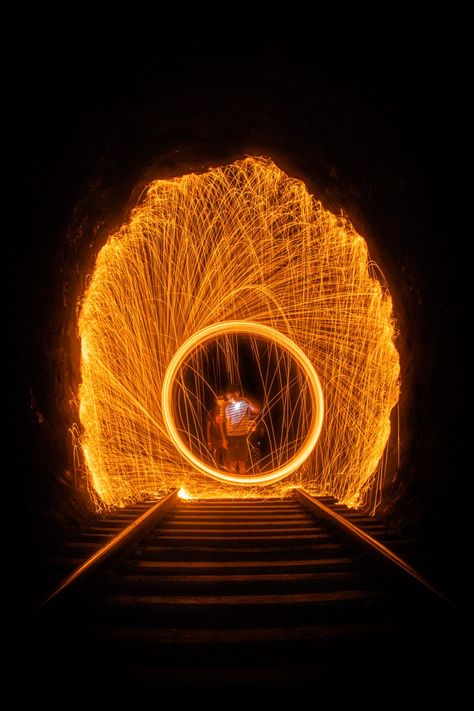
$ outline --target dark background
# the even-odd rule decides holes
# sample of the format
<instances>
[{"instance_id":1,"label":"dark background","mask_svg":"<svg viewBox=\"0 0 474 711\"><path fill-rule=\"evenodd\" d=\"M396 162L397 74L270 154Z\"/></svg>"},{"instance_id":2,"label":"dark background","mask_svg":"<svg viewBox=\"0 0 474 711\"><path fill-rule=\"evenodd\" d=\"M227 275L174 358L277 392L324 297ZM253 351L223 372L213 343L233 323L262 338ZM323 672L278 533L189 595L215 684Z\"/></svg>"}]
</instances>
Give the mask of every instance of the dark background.
<instances>
[{"instance_id":1,"label":"dark background","mask_svg":"<svg viewBox=\"0 0 474 711\"><path fill-rule=\"evenodd\" d=\"M368 242L371 253L383 270L392 290L399 337L402 387L400 406L401 467L387 480L381 512L402 529L437 552L433 576L456 594L462 593L463 579L459 566L467 546L459 505L466 502L464 475L466 375L462 356L467 319L461 215L465 209L460 197L462 144L459 60L452 52L448 61L437 38L400 26L392 41L386 36L342 39L335 25L309 26L302 16L303 34L296 34L294 21L278 35L251 23L207 36L193 30L192 17L184 36L177 16L138 32L132 19L119 30L95 25L92 17L58 31L36 31L34 19L10 63L4 90L8 92L5 152L10 157L14 199L5 207L9 217L4 241L9 254L6 267L7 307L13 325L10 376L14 454L7 478L14 484L11 499L19 529L14 542L33 557L90 513L83 482L74 474L68 429L74 421L72 402L78 383L78 351L74 314L88 273L106 236L126 219L147 181L213 166L248 154L268 155L290 175L302 178L327 208L345 213Z\"/></svg>"}]
</instances>

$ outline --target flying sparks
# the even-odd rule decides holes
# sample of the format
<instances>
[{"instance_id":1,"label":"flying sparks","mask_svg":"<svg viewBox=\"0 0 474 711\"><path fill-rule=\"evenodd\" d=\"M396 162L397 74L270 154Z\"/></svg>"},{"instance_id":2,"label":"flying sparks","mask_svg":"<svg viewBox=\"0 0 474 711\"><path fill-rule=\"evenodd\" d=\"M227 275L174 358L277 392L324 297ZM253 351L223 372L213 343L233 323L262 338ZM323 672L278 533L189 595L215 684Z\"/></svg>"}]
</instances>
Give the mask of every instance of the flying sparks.
<instances>
[{"instance_id":1,"label":"flying sparks","mask_svg":"<svg viewBox=\"0 0 474 711\"><path fill-rule=\"evenodd\" d=\"M122 504L145 496L158 496L178 485L195 497L263 495L259 486L270 485L272 497L292 486L302 485L312 494L329 493L346 502L361 503L369 487L382 475L381 461L390 433L390 413L398 399L399 364L392 313L392 303L387 287L379 282L365 242L347 221L328 212L308 192L303 183L289 178L269 159L250 158L200 174L153 182L128 222L102 247L83 299L79 321L82 348L80 400L81 442L92 494L98 506ZM204 421L217 393L232 381L258 399L263 407L254 426L265 428L269 451L264 454L250 450L250 467L246 476L232 475L213 461L206 447Z\"/></svg>"}]
</instances>

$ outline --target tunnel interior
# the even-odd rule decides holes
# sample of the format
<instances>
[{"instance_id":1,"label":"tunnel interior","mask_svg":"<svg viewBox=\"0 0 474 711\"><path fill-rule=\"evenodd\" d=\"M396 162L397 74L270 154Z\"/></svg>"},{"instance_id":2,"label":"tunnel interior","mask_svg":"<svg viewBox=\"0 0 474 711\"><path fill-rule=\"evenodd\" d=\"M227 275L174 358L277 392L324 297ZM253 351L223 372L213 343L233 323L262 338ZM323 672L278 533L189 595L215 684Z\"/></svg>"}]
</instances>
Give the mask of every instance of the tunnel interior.
<instances>
[{"instance_id":1,"label":"tunnel interior","mask_svg":"<svg viewBox=\"0 0 474 711\"><path fill-rule=\"evenodd\" d=\"M452 128L438 111L440 100L434 69L425 85L408 68L386 64L382 82L376 66L363 58L319 72L314 62L304 62L304 73L282 60L271 66L264 61L246 64L183 61L161 70L144 63L139 51L133 58L102 52L98 42L88 58L79 60L63 46L63 58L70 71L70 82L65 85L51 57L44 55L15 96L17 194L22 208L21 238L14 243L10 281L15 332L15 382L13 412L18 472L12 484L17 518L29 517L28 540L17 543L24 550L36 532L40 547L93 514L85 480L78 471L69 431L74 430L79 382L80 346L76 328L77 307L98 253L109 235L127 220L145 185L155 178L176 176L249 153L272 155L281 166L313 187L333 212L343 211L367 240L369 248L391 285L398 328L402 389L399 410L399 440L391 445L379 512L433 545L443 560L461 525L452 510L446 510L446 492L463 490L463 469L455 458L461 453L452 419L463 420L458 349L462 314L455 267L446 257L445 240L452 232L449 189ZM454 560L444 565L452 574Z\"/></svg>"}]
</instances>

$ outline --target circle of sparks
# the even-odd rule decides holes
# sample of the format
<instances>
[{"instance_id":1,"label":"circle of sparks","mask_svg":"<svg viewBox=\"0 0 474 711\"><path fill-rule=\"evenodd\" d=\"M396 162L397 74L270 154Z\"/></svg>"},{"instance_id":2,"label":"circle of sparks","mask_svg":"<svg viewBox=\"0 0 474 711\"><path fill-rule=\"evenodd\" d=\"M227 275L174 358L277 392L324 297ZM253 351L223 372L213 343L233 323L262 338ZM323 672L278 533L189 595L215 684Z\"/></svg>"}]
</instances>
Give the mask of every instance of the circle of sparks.
<instances>
[{"instance_id":1,"label":"circle of sparks","mask_svg":"<svg viewBox=\"0 0 474 711\"><path fill-rule=\"evenodd\" d=\"M308 459L317 443L322 427L324 415L324 401L322 388L317 374L310 360L294 341L275 329L263 324L243 321L230 321L211 325L194 334L183 343L173 357L164 375L162 391L162 410L165 423L170 437L180 452L192 465L212 478L235 484L261 485L279 481L298 469ZM288 352L303 371L309 386L312 403L310 426L305 441L296 454L283 466L260 475L238 476L211 467L193 454L180 437L175 421L173 410L173 387L176 375L187 356L200 345L224 333L229 334L244 334L254 336L260 336L273 342Z\"/></svg>"}]
</instances>

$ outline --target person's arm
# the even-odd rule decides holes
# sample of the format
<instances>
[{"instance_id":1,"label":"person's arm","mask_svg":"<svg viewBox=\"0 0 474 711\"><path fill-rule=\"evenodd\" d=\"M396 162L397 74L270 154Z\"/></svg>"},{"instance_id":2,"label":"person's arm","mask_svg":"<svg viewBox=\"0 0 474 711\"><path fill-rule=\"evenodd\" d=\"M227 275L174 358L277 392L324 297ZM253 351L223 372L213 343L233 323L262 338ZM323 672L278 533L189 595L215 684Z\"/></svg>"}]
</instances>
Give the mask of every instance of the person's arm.
<instances>
[{"instance_id":1,"label":"person's arm","mask_svg":"<svg viewBox=\"0 0 474 711\"><path fill-rule=\"evenodd\" d=\"M206 431L207 443L208 447L211 447L212 443L211 438L211 420L209 416L208 416L206 424Z\"/></svg>"},{"instance_id":2,"label":"person's arm","mask_svg":"<svg viewBox=\"0 0 474 711\"><path fill-rule=\"evenodd\" d=\"M243 398L247 404L249 408L254 414L258 414L260 412L261 408L258 404L251 400L247 398Z\"/></svg>"}]
</instances>

